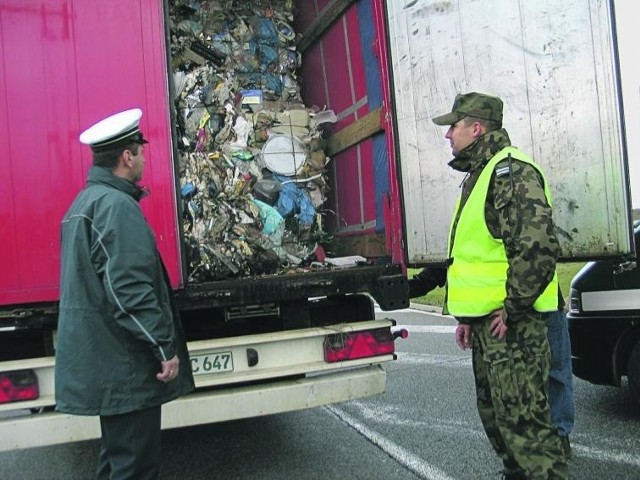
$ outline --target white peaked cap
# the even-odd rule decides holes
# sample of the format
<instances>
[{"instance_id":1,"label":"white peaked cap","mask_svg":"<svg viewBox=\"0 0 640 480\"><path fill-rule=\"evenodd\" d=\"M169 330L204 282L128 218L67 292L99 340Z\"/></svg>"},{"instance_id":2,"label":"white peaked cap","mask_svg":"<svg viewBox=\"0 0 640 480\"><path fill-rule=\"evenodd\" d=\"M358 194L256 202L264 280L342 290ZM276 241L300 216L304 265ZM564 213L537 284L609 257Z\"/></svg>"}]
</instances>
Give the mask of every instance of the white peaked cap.
<instances>
[{"instance_id":1,"label":"white peaked cap","mask_svg":"<svg viewBox=\"0 0 640 480\"><path fill-rule=\"evenodd\" d=\"M142 110L138 108L134 108L114 114L100 121L87 129L80 134L79 139L81 143L91 146L94 151L100 151L109 150L123 144L134 142L142 144L147 142L142 135L139 128L139 123L142 116Z\"/></svg>"}]
</instances>

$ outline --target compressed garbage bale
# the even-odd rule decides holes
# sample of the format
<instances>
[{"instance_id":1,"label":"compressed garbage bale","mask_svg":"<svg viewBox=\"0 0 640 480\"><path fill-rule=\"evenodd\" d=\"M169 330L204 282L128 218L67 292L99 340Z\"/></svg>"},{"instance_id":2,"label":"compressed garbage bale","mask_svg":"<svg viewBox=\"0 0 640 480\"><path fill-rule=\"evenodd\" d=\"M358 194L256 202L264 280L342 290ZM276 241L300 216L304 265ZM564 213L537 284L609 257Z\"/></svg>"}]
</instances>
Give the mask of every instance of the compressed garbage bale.
<instances>
[{"instance_id":1,"label":"compressed garbage bale","mask_svg":"<svg viewBox=\"0 0 640 480\"><path fill-rule=\"evenodd\" d=\"M260 0L249 2L226 0L207 0L199 1L169 0L169 24L175 97L176 121L184 230L190 281L206 281L251 275L276 274L307 266L318 245L318 239L328 237L322 229L321 209L328 183L322 178L328 160L323 150L327 132L314 118L335 118L334 113L303 105L296 73L302 58L295 49L296 33L292 28L292 2L285 0ZM283 219L276 230L265 229L266 217L264 204L276 210ZM269 145L278 146L280 157L270 157ZM288 163L294 165L285 169L278 167Z\"/></svg>"}]
</instances>

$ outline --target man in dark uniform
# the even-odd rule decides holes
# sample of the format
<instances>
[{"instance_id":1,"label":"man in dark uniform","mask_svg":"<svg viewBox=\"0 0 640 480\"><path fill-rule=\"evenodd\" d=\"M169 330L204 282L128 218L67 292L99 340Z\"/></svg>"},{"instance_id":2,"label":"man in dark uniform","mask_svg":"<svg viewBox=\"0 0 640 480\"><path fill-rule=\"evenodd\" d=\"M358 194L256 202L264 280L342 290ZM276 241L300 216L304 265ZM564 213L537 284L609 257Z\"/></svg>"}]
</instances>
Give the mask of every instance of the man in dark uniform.
<instances>
[{"instance_id":1,"label":"man in dark uniform","mask_svg":"<svg viewBox=\"0 0 640 480\"><path fill-rule=\"evenodd\" d=\"M81 415L100 415L102 443L97 474L98 479L157 479L160 465L161 405L193 390L194 384L182 329L172 306L171 289L151 230L148 226L138 203L145 191L136 184L141 180L145 163L144 153L146 141L138 128L142 110L132 109L110 116L83 132L79 141L92 147L94 165L90 168L86 187L79 193L62 221L60 302L55 369L56 410Z\"/></svg>"},{"instance_id":2,"label":"man in dark uniform","mask_svg":"<svg viewBox=\"0 0 640 480\"><path fill-rule=\"evenodd\" d=\"M431 267L424 270L410 283L411 295L415 296L446 283L446 295L443 313L455 316L459 323L456 332L456 342L462 349L471 348L479 414L491 444L504 463L504 476L508 479L568 479L567 464L556 428L551 423L548 399L549 349L547 338L547 321L550 314L558 310L558 287L555 269L560 247L554 232L550 194L543 173L531 158L512 146L507 132L502 127L502 102L499 98L475 92L457 96L451 112L433 119L437 125L449 126L445 137L449 140L454 158L448 165L466 174L454 216L449 241L449 260L446 268Z\"/></svg>"}]
</instances>

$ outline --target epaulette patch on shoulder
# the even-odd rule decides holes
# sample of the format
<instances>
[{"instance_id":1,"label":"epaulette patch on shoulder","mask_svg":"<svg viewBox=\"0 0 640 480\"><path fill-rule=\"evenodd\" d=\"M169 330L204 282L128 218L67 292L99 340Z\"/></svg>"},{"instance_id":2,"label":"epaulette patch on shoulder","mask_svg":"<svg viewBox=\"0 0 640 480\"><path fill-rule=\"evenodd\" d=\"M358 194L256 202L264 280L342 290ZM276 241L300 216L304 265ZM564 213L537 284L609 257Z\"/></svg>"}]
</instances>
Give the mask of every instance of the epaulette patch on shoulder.
<instances>
[{"instance_id":1,"label":"epaulette patch on shoulder","mask_svg":"<svg viewBox=\"0 0 640 480\"><path fill-rule=\"evenodd\" d=\"M509 174L511 170L511 168L508 164L504 166L498 166L495 170L496 175L497 177L501 177Z\"/></svg>"}]
</instances>

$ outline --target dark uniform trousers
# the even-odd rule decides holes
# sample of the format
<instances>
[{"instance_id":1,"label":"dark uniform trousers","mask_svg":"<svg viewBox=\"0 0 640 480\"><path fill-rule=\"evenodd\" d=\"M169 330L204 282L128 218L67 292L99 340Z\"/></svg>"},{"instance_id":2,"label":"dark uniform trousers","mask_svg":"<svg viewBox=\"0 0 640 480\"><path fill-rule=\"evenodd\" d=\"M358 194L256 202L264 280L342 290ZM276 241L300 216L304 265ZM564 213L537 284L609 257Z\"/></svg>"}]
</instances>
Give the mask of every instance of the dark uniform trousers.
<instances>
[{"instance_id":1,"label":"dark uniform trousers","mask_svg":"<svg viewBox=\"0 0 640 480\"><path fill-rule=\"evenodd\" d=\"M550 352L547 337L547 314L532 312L527 317L508 326L506 340L501 340L492 336L489 329L491 319L484 317L473 324L473 367L476 385L478 410L486 433L494 449L503 461L506 474L519 478L536 479L568 479L568 469L556 428L551 423L548 399L548 380L550 364Z\"/></svg>"},{"instance_id":2,"label":"dark uniform trousers","mask_svg":"<svg viewBox=\"0 0 640 480\"><path fill-rule=\"evenodd\" d=\"M153 480L158 479L161 455L161 405L124 414L100 417L102 436L102 442L96 476L97 480Z\"/></svg>"}]
</instances>

